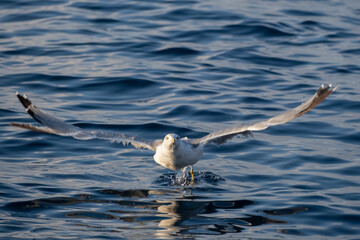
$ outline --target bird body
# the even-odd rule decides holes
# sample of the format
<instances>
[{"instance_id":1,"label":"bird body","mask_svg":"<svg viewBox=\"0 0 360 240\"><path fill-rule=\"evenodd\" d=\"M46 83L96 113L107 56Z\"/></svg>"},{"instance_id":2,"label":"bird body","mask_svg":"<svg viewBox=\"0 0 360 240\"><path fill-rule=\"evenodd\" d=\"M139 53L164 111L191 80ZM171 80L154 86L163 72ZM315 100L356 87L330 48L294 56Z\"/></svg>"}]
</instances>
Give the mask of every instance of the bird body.
<instances>
[{"instance_id":1,"label":"bird body","mask_svg":"<svg viewBox=\"0 0 360 240\"><path fill-rule=\"evenodd\" d=\"M203 154L203 144L193 145L188 143L187 138L180 139L179 135L173 134L167 134L164 139L162 144L157 147L154 157L155 162L164 167L169 169L176 170L183 168L189 165L192 165L199 161Z\"/></svg>"},{"instance_id":2,"label":"bird body","mask_svg":"<svg viewBox=\"0 0 360 240\"><path fill-rule=\"evenodd\" d=\"M282 124L292 120L306 113L320 103L336 89L330 85L326 86L322 85L312 97L297 107L269 119L251 124L245 125L241 125L213 132L201 138L189 139L185 137L181 139L177 134L167 134L163 140L148 141L140 137L117 132L112 132L100 130L94 131L90 131L67 123L42 111L38 108L24 95L20 95L17 91L16 95L25 108L28 114L44 126L35 126L31 124L15 123L10 124L14 126L39 132L55 134L65 136L71 136L77 139L84 140L92 139L96 138L120 142L126 144L130 143L137 148L141 149L145 148L150 150L155 151L154 160L163 167L174 170L178 170L187 166L191 166L191 173L193 178L193 172L192 165L199 161L203 154L204 147L209 144L214 143L219 145L224 143L236 136L240 136L247 137L252 135L252 131L258 131L263 130L270 126Z\"/></svg>"}]
</instances>

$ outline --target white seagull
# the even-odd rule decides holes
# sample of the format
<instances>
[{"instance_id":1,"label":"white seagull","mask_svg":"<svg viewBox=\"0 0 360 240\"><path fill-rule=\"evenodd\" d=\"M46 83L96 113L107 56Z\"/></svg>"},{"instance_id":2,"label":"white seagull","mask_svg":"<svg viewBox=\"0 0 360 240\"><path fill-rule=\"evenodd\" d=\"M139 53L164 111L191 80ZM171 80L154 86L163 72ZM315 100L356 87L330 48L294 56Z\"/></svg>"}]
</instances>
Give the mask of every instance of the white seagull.
<instances>
[{"instance_id":1,"label":"white seagull","mask_svg":"<svg viewBox=\"0 0 360 240\"><path fill-rule=\"evenodd\" d=\"M180 138L177 134L169 133L161 140L149 141L137 136L133 136L123 133L98 130L89 130L83 129L65 122L44 112L34 105L26 96L16 92L16 94L22 104L26 109L27 113L44 126L35 126L31 124L17 123L9 123L14 126L39 132L55 134L63 136L71 136L77 139L83 140L96 139L103 139L120 142L124 144L131 144L139 149L147 149L155 151L154 160L163 167L174 170L182 169L190 165L191 169L190 171L193 181L194 177L192 166L199 161L203 154L204 148L207 144L214 143L218 145L223 144L235 136L239 135L245 137L251 136L253 131L258 131L266 129L270 126L282 124L301 116L313 108L321 102L336 89L331 84L326 86L322 85L310 99L298 106L281 114L267 120L247 125L241 125L213 132L201 138L190 139L186 137Z\"/></svg>"}]
</instances>

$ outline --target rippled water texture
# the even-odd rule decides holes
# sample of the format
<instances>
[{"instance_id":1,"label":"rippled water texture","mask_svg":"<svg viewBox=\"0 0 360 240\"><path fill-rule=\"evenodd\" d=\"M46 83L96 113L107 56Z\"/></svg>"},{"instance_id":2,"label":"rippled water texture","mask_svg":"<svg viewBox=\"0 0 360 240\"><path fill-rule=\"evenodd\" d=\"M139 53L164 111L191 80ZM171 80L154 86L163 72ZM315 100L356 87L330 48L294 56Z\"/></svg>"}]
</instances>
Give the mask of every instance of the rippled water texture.
<instances>
[{"instance_id":1,"label":"rippled water texture","mask_svg":"<svg viewBox=\"0 0 360 240\"><path fill-rule=\"evenodd\" d=\"M359 239L360 235L360 127L360 57L360 1L323 0L319 1L235 1L162 0L152 1L0 0L0 7L0 239L219 239L292 239ZM189 184L189 177L163 168L152 160L152 152L101 140L81 141L71 138L26 131L9 126L10 122L34 123L17 100L15 90L26 93L38 106L68 122L87 129L101 129L136 134L152 140L163 138L169 132L192 138L203 136L212 131L242 123L267 119L308 99L322 83L332 83L341 87L311 112L289 123L255 133L253 139L237 138L220 147L208 146L202 160L194 165L196 184Z\"/></svg>"}]
</instances>

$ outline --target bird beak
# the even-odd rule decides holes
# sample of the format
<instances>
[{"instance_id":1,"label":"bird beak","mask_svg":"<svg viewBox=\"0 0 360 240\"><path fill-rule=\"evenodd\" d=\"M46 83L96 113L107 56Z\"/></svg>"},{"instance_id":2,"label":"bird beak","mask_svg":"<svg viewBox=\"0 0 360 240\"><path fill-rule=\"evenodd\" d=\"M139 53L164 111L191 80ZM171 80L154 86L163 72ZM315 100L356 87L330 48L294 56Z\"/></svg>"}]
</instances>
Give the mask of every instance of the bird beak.
<instances>
[{"instance_id":1,"label":"bird beak","mask_svg":"<svg viewBox=\"0 0 360 240\"><path fill-rule=\"evenodd\" d=\"M171 144L174 144L175 140L174 138L171 138L170 141Z\"/></svg>"}]
</instances>

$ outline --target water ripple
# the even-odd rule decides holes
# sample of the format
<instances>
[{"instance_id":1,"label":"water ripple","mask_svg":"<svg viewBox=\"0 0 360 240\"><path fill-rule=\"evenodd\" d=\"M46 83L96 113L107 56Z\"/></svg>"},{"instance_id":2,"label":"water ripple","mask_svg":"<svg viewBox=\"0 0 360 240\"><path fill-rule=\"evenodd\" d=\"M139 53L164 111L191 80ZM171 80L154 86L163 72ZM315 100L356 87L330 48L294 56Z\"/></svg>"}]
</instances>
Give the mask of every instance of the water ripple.
<instances>
[{"instance_id":1,"label":"water ripple","mask_svg":"<svg viewBox=\"0 0 360 240\"><path fill-rule=\"evenodd\" d=\"M315 239L356 239L359 235L359 181L360 105L358 77L360 72L359 55L359 11L354 1L194 1L131 1L1 0L0 5L0 67L1 71L0 92L0 231L5 239L102 239L106 238L143 239L245 238L254 239L304 238ZM166 133L173 132L183 137L198 138L216 130L266 119L305 102L323 82L339 85L335 93L307 114L285 125L271 127L249 139L235 138L227 144L206 146L203 159L194 165L195 181L191 180L189 172L174 172L155 164L152 151L139 151L130 146L107 141L82 141L71 138L26 131L9 126L10 121L36 124L26 113L15 97L16 90L25 93L38 107L84 129L96 129L134 134L150 140L162 139Z\"/></svg>"}]
</instances>

